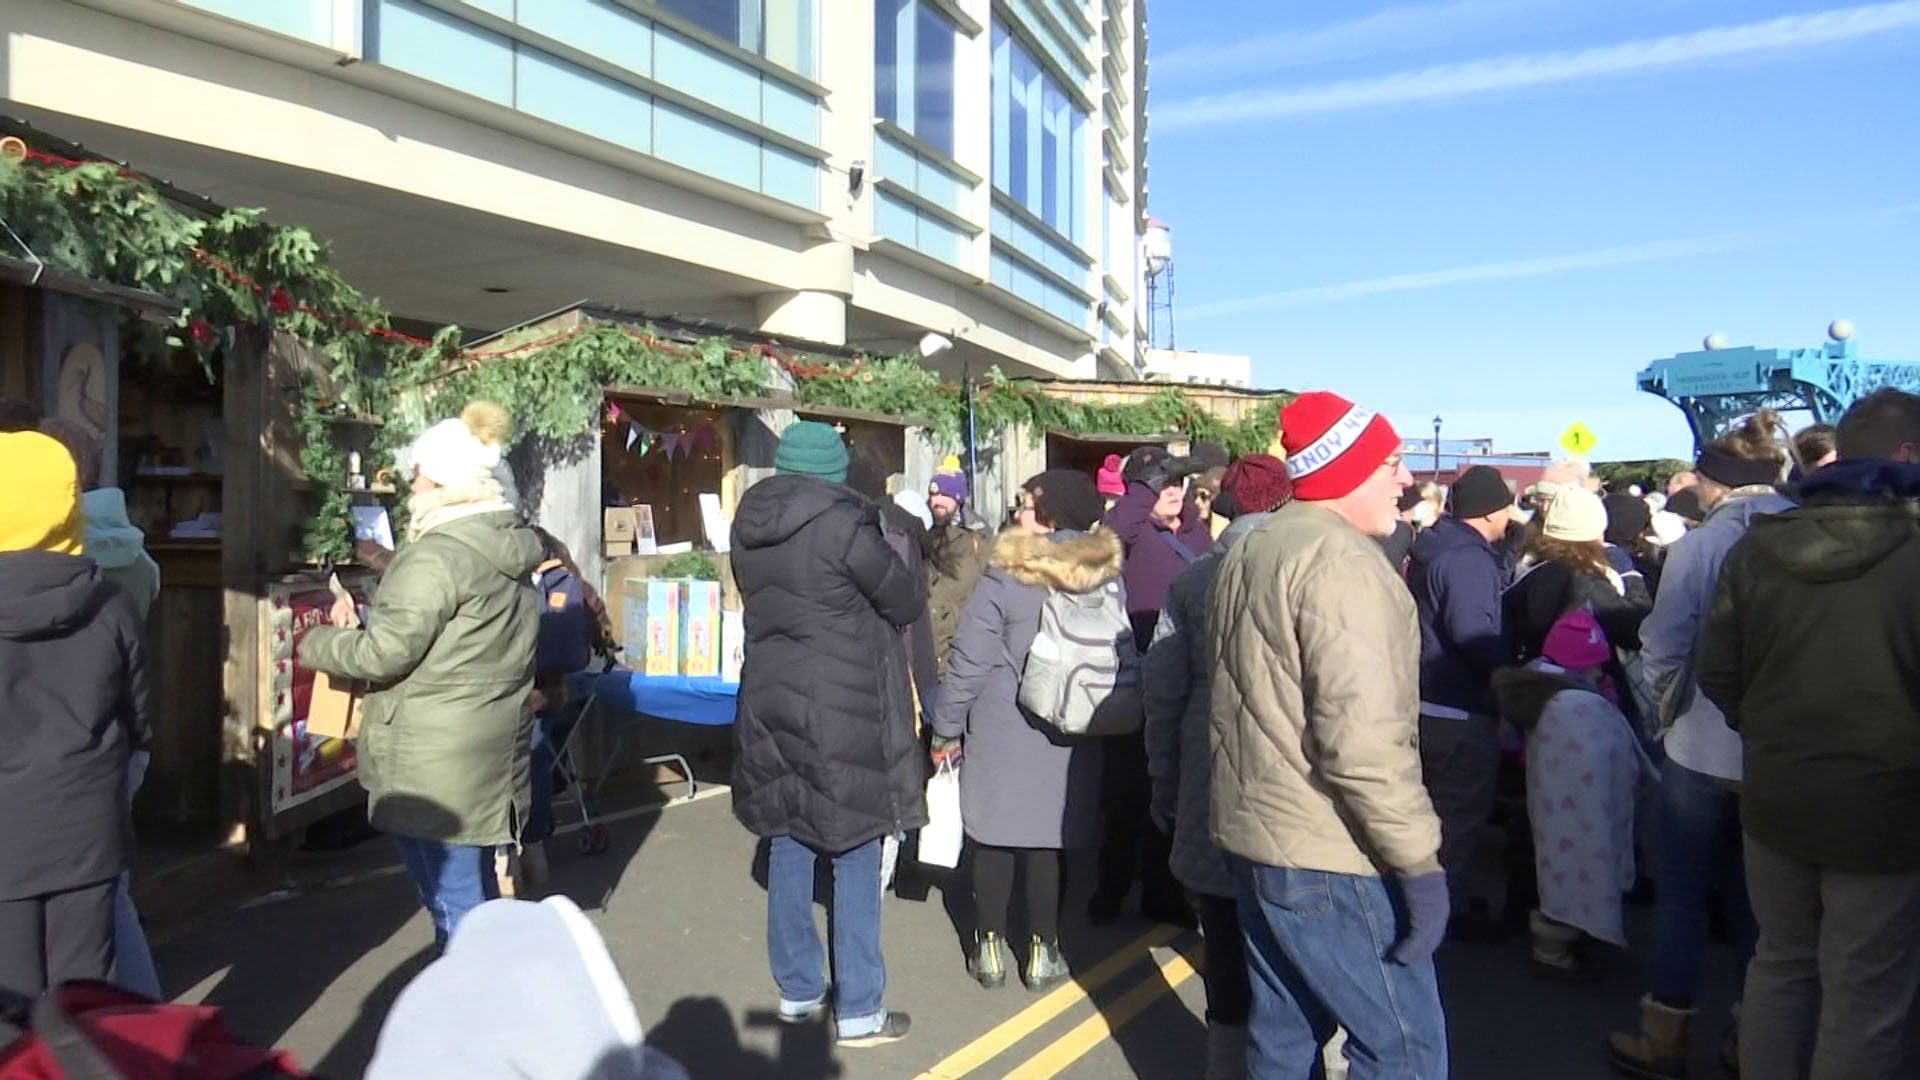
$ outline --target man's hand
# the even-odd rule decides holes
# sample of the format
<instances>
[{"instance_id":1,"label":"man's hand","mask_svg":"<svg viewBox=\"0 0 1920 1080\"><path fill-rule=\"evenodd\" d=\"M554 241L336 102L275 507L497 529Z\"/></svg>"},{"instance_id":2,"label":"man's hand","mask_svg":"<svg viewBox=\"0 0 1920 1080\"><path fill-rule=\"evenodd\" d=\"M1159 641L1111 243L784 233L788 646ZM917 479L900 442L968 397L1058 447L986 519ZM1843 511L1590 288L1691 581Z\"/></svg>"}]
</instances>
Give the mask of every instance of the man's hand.
<instances>
[{"instance_id":1,"label":"man's hand","mask_svg":"<svg viewBox=\"0 0 1920 1080\"><path fill-rule=\"evenodd\" d=\"M1451 910L1449 889L1444 872L1436 870L1425 873L1399 876L1399 882L1407 914L1407 926L1404 934L1389 952L1388 959L1402 967L1428 962L1444 939Z\"/></svg>"},{"instance_id":2,"label":"man's hand","mask_svg":"<svg viewBox=\"0 0 1920 1080\"><path fill-rule=\"evenodd\" d=\"M359 617L357 605L350 596L341 596L336 598L330 610L329 619L331 625L338 628L349 629L359 627Z\"/></svg>"}]
</instances>

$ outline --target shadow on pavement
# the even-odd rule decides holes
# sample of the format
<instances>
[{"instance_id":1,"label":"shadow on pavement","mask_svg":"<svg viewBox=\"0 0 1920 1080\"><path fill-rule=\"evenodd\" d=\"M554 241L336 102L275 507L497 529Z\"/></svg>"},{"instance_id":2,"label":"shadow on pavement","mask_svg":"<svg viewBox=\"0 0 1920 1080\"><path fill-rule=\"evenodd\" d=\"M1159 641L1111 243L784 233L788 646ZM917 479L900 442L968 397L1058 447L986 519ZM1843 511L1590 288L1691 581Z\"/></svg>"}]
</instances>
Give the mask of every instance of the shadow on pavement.
<instances>
[{"instance_id":1,"label":"shadow on pavement","mask_svg":"<svg viewBox=\"0 0 1920 1080\"><path fill-rule=\"evenodd\" d=\"M356 1003L354 1020L315 1065L315 1076L345 1080L363 1074L387 1014L400 993L433 959L432 931L412 882L405 874L387 868L343 886L291 894L286 901L265 903L224 916L220 932L195 934L159 947L156 955L166 994L174 999L222 971L226 972L204 997L205 1004L221 1008L237 1036L259 1045L282 1045L296 1022L323 1004L323 998L351 991L333 989L356 964L402 934L413 950ZM610 848L599 855L582 855L574 845L575 833L561 834L549 843L553 893L566 895L584 910L611 908L621 877L658 822L658 812L618 822L609 832ZM368 842L391 852L391 842L381 836ZM382 864L391 868L398 855Z\"/></svg>"},{"instance_id":2,"label":"shadow on pavement","mask_svg":"<svg viewBox=\"0 0 1920 1080\"><path fill-rule=\"evenodd\" d=\"M771 1011L749 1013L747 1024L779 1028L778 1053L773 1057L744 1047L728 1006L716 997L692 997L676 1001L662 1020L647 1032L647 1043L676 1060L694 1080L835 1080L844 1070L834 1059L829 1026L824 1022L797 1026L780 1024Z\"/></svg>"}]
</instances>

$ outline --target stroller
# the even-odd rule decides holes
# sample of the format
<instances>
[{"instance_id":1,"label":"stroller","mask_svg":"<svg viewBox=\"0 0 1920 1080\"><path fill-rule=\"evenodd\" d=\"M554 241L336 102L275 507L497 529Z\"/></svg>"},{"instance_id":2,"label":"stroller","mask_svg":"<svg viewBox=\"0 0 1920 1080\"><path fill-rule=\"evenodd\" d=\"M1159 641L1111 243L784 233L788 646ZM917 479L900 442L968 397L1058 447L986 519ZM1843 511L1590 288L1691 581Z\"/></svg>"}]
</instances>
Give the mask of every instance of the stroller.
<instances>
[{"instance_id":1,"label":"stroller","mask_svg":"<svg viewBox=\"0 0 1920 1080\"><path fill-rule=\"evenodd\" d=\"M612 651L602 651L596 657L597 671L591 671L592 689L583 700L569 702L535 720L543 727L541 739L545 746L547 761L537 752L534 763L535 770L548 769L546 777L536 777L550 786L548 814L552 814L563 797L573 802L581 827L576 844L581 854L592 856L604 853L608 847L607 827L597 820L592 797L581 778L574 751L574 743L584 719L591 715L598 698L600 683L615 666L616 659Z\"/></svg>"}]
</instances>

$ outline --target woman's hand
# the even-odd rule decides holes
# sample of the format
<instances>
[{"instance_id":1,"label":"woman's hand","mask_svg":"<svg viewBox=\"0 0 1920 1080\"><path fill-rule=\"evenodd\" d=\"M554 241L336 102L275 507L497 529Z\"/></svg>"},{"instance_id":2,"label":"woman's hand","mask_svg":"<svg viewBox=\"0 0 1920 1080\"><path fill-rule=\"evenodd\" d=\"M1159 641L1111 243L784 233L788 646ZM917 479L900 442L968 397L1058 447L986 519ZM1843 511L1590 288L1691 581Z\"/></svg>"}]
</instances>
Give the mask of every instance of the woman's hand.
<instances>
[{"instance_id":1,"label":"woman's hand","mask_svg":"<svg viewBox=\"0 0 1920 1080\"><path fill-rule=\"evenodd\" d=\"M958 766L962 755L962 740L958 738L948 739L935 735L931 741L930 756L933 766L937 769L943 766Z\"/></svg>"},{"instance_id":2,"label":"woman's hand","mask_svg":"<svg viewBox=\"0 0 1920 1080\"><path fill-rule=\"evenodd\" d=\"M350 596L341 596L336 598L330 610L329 617L330 624L336 628L349 629L359 627L359 617L357 605Z\"/></svg>"}]
</instances>

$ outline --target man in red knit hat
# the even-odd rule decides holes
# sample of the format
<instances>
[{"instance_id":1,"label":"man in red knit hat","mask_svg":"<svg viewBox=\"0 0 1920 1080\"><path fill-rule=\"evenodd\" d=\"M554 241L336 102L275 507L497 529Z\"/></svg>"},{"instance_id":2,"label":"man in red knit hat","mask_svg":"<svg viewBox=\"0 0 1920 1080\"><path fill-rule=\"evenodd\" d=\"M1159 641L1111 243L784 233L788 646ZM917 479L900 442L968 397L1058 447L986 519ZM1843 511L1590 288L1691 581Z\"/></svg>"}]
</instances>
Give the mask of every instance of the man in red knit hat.
<instances>
[{"instance_id":1,"label":"man in red knit hat","mask_svg":"<svg viewBox=\"0 0 1920 1080\"><path fill-rule=\"evenodd\" d=\"M1254 1079L1306 1076L1335 1027L1345 1029L1351 1080L1442 1080L1447 1074L1446 1025L1431 957L1444 935L1449 909L1447 884L1438 860L1440 827L1423 783L1417 743L1419 634L1412 597L1375 542L1393 531L1401 492L1411 481L1399 455L1400 440L1385 418L1329 392L1303 393L1281 413L1282 441L1293 480L1293 499L1225 555L1207 619L1215 650L1211 702L1212 835L1229 859L1248 949L1254 996L1247 1075Z\"/></svg>"}]
</instances>

